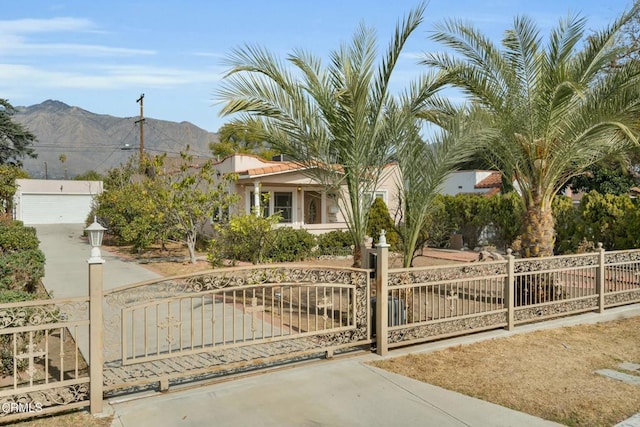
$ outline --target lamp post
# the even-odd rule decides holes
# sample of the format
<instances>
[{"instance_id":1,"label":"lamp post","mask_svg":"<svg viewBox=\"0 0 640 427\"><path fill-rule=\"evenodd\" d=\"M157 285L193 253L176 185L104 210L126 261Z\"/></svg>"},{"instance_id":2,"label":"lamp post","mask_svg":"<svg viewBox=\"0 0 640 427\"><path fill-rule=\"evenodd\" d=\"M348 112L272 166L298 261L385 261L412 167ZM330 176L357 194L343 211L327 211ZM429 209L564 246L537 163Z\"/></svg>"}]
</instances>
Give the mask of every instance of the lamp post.
<instances>
[{"instance_id":1,"label":"lamp post","mask_svg":"<svg viewBox=\"0 0 640 427\"><path fill-rule=\"evenodd\" d=\"M102 309L103 289L103 265L105 261L101 256L100 247L102 243L105 228L99 224L94 215L94 221L90 226L85 229L88 235L91 248L90 258L87 260L89 267L89 317L90 321L89 328L89 354L90 376L90 412L93 414L101 413L103 408L103 331L103 313Z\"/></svg>"}]
</instances>

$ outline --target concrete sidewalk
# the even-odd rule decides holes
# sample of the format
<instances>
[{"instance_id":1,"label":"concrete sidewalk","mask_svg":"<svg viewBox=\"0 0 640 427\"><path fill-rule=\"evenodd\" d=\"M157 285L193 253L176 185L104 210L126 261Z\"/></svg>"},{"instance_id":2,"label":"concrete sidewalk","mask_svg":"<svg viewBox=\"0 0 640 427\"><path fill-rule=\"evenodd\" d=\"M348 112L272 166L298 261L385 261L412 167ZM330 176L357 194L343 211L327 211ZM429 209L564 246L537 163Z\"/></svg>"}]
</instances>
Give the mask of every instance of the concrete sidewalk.
<instances>
[{"instance_id":1,"label":"concrete sidewalk","mask_svg":"<svg viewBox=\"0 0 640 427\"><path fill-rule=\"evenodd\" d=\"M401 426L431 426L448 427L471 426L551 426L556 424L525 414L449 391L364 364L365 357L323 362L183 391L158 395L154 397L122 402L112 401L111 406L115 412L113 427L148 426Z\"/></svg>"}]
</instances>

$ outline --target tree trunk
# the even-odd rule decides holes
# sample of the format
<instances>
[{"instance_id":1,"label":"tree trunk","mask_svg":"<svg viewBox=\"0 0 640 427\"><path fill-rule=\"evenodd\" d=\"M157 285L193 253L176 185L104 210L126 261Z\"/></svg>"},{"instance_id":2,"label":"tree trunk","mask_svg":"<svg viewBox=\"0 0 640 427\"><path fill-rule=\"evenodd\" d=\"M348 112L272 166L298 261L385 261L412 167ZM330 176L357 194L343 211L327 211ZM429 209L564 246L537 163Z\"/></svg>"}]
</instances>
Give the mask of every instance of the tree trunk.
<instances>
[{"instance_id":1,"label":"tree trunk","mask_svg":"<svg viewBox=\"0 0 640 427\"><path fill-rule=\"evenodd\" d=\"M196 233L187 233L186 240L190 258L190 262L195 265L197 261L195 251L196 237Z\"/></svg>"},{"instance_id":2,"label":"tree trunk","mask_svg":"<svg viewBox=\"0 0 640 427\"><path fill-rule=\"evenodd\" d=\"M355 268L361 268L362 264L362 250L361 245L354 245L353 252L353 265L351 265Z\"/></svg>"},{"instance_id":3,"label":"tree trunk","mask_svg":"<svg viewBox=\"0 0 640 427\"><path fill-rule=\"evenodd\" d=\"M522 253L523 257L537 257L552 256L555 242L555 234L553 214L550 203L545 204L541 203L532 202L527 208L524 219L522 237Z\"/></svg>"}]
</instances>

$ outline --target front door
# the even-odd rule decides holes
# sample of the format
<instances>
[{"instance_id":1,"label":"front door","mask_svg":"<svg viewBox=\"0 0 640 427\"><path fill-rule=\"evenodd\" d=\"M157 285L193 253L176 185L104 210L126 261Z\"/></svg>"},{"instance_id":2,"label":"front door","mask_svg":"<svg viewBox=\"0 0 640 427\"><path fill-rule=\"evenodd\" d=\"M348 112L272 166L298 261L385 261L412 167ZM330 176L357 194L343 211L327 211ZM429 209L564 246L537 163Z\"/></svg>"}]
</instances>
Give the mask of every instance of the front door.
<instances>
[{"instance_id":1,"label":"front door","mask_svg":"<svg viewBox=\"0 0 640 427\"><path fill-rule=\"evenodd\" d=\"M320 224L322 217L322 200L321 193L316 191L304 191L304 224Z\"/></svg>"}]
</instances>

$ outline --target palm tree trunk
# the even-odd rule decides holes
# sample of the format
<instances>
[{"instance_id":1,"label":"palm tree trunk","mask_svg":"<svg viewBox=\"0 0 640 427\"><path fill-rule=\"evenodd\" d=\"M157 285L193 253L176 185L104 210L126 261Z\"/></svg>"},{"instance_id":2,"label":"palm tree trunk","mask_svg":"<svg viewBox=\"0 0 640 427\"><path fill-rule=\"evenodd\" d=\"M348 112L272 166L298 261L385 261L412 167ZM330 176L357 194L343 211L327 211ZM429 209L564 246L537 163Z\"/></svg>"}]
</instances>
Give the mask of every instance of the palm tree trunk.
<instances>
[{"instance_id":1,"label":"palm tree trunk","mask_svg":"<svg viewBox=\"0 0 640 427\"><path fill-rule=\"evenodd\" d=\"M555 234L553 214L550 203L545 203L532 201L527 208L524 219L522 237L522 255L525 257L537 257L552 256L555 242Z\"/></svg>"}]
</instances>

